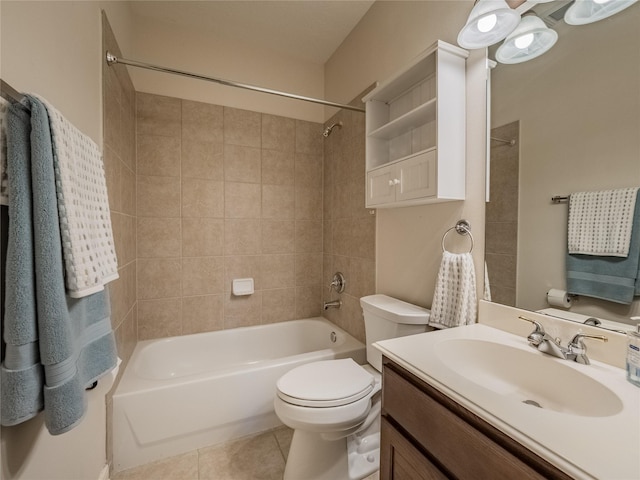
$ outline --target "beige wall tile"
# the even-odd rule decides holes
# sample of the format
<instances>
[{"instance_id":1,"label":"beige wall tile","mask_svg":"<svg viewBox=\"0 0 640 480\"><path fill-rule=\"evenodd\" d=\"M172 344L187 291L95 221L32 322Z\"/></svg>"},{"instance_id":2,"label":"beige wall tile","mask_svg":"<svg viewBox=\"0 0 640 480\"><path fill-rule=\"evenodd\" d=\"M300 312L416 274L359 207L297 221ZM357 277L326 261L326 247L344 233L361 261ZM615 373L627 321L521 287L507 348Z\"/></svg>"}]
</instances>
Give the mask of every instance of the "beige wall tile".
<instances>
[{"instance_id":1,"label":"beige wall tile","mask_svg":"<svg viewBox=\"0 0 640 480\"><path fill-rule=\"evenodd\" d=\"M295 280L295 261L296 257L293 255L264 255L260 257L261 259L261 271L262 269L261 289L281 289L287 287L293 287L296 285Z\"/></svg>"},{"instance_id":2,"label":"beige wall tile","mask_svg":"<svg viewBox=\"0 0 640 480\"><path fill-rule=\"evenodd\" d=\"M293 186L283 185L262 185L262 218L283 220L295 218L295 194L296 190Z\"/></svg>"},{"instance_id":3,"label":"beige wall tile","mask_svg":"<svg viewBox=\"0 0 640 480\"><path fill-rule=\"evenodd\" d=\"M247 278L254 278L254 290L260 290L264 288L262 284L262 270L261 257L257 255L243 255L241 256L226 256L224 260L224 291L229 293L232 289L232 283L234 279Z\"/></svg>"},{"instance_id":4,"label":"beige wall tile","mask_svg":"<svg viewBox=\"0 0 640 480\"><path fill-rule=\"evenodd\" d=\"M247 183L225 182L224 191L224 196L225 218L260 218L262 209L261 192L261 188L260 184Z\"/></svg>"},{"instance_id":5,"label":"beige wall tile","mask_svg":"<svg viewBox=\"0 0 640 480\"><path fill-rule=\"evenodd\" d=\"M139 340L143 340L155 338L161 338L179 335L182 333L182 298L173 298L149 300L140 300L138 303L138 336Z\"/></svg>"},{"instance_id":6,"label":"beige wall tile","mask_svg":"<svg viewBox=\"0 0 640 480\"><path fill-rule=\"evenodd\" d=\"M314 254L299 254L295 255L295 286L312 286L321 284L322 276L322 264L323 260L321 252Z\"/></svg>"},{"instance_id":7,"label":"beige wall tile","mask_svg":"<svg viewBox=\"0 0 640 480\"><path fill-rule=\"evenodd\" d=\"M168 176L180 177L180 146L181 142L179 137L166 137L154 135L142 134L137 134L137 173L143 175Z\"/></svg>"},{"instance_id":8,"label":"beige wall tile","mask_svg":"<svg viewBox=\"0 0 640 480\"><path fill-rule=\"evenodd\" d=\"M104 140L115 152L121 158L122 148L122 130L120 104L120 99L115 96L104 99Z\"/></svg>"},{"instance_id":9,"label":"beige wall tile","mask_svg":"<svg viewBox=\"0 0 640 480\"><path fill-rule=\"evenodd\" d=\"M136 257L137 234L136 227L136 218L128 215L122 215L123 225L123 229L121 233L121 241L123 245L123 256L118 258L118 262L122 262L124 265L135 261Z\"/></svg>"},{"instance_id":10,"label":"beige wall tile","mask_svg":"<svg viewBox=\"0 0 640 480\"><path fill-rule=\"evenodd\" d=\"M232 108L228 107L224 107L224 143L227 144L241 145L253 147L261 147L261 114L256 112Z\"/></svg>"},{"instance_id":11,"label":"beige wall tile","mask_svg":"<svg viewBox=\"0 0 640 480\"><path fill-rule=\"evenodd\" d=\"M295 249L296 253L315 253L322 252L323 244L323 224L319 221L297 221L295 228Z\"/></svg>"},{"instance_id":12,"label":"beige wall tile","mask_svg":"<svg viewBox=\"0 0 640 480\"><path fill-rule=\"evenodd\" d=\"M182 289L181 259L148 258L148 259L141 258L137 260L138 270L137 274L138 278L138 299L151 299L175 297L180 297Z\"/></svg>"},{"instance_id":13,"label":"beige wall tile","mask_svg":"<svg viewBox=\"0 0 640 480\"><path fill-rule=\"evenodd\" d=\"M317 155L296 153L295 158L295 186L304 186L316 188L322 188L323 170L323 166L322 155Z\"/></svg>"},{"instance_id":14,"label":"beige wall tile","mask_svg":"<svg viewBox=\"0 0 640 480\"><path fill-rule=\"evenodd\" d=\"M296 320L295 295L295 288L278 288L280 289L266 290L262 291L262 323L265 324L292 320Z\"/></svg>"},{"instance_id":15,"label":"beige wall tile","mask_svg":"<svg viewBox=\"0 0 640 480\"><path fill-rule=\"evenodd\" d=\"M217 257L189 257L182 258L182 295L187 296L215 294L221 294L224 290L224 257L219 256Z\"/></svg>"},{"instance_id":16,"label":"beige wall tile","mask_svg":"<svg viewBox=\"0 0 640 480\"><path fill-rule=\"evenodd\" d=\"M175 177L147 176L137 175L137 215L151 217L176 217L180 216L180 179Z\"/></svg>"},{"instance_id":17,"label":"beige wall tile","mask_svg":"<svg viewBox=\"0 0 640 480\"><path fill-rule=\"evenodd\" d=\"M225 224L224 249L225 255L251 255L260 254L262 249L262 241L261 237L258 233L261 229L261 221L258 219L226 219Z\"/></svg>"},{"instance_id":18,"label":"beige wall tile","mask_svg":"<svg viewBox=\"0 0 640 480\"><path fill-rule=\"evenodd\" d=\"M183 178L194 178L223 181L223 143L201 142L182 139L181 174Z\"/></svg>"},{"instance_id":19,"label":"beige wall tile","mask_svg":"<svg viewBox=\"0 0 640 480\"><path fill-rule=\"evenodd\" d=\"M295 228L296 222L293 220L286 220L282 221L276 220L262 220L262 251L264 254L285 253L293 253L295 250Z\"/></svg>"},{"instance_id":20,"label":"beige wall tile","mask_svg":"<svg viewBox=\"0 0 640 480\"><path fill-rule=\"evenodd\" d=\"M221 181L192 178L182 178L182 217L200 217L223 218L224 214L224 185Z\"/></svg>"},{"instance_id":21,"label":"beige wall tile","mask_svg":"<svg viewBox=\"0 0 640 480\"><path fill-rule=\"evenodd\" d=\"M138 134L149 134L167 136L180 137L181 133L181 99L139 92L136 95L136 126Z\"/></svg>"},{"instance_id":22,"label":"beige wall tile","mask_svg":"<svg viewBox=\"0 0 640 480\"><path fill-rule=\"evenodd\" d=\"M223 107L211 104L187 100L182 100L182 138L185 140L194 140L200 142L222 143L223 139Z\"/></svg>"},{"instance_id":23,"label":"beige wall tile","mask_svg":"<svg viewBox=\"0 0 640 480\"><path fill-rule=\"evenodd\" d=\"M296 287L296 292L295 296L296 302L296 318L300 319L318 316L322 315L321 301L321 287L317 286L311 287Z\"/></svg>"},{"instance_id":24,"label":"beige wall tile","mask_svg":"<svg viewBox=\"0 0 640 480\"><path fill-rule=\"evenodd\" d=\"M262 117L262 148L284 152L294 152L295 148L295 120L285 117L263 114Z\"/></svg>"},{"instance_id":25,"label":"beige wall tile","mask_svg":"<svg viewBox=\"0 0 640 480\"><path fill-rule=\"evenodd\" d=\"M184 297L182 307L182 335L214 331L223 329L223 295L204 295L206 296Z\"/></svg>"},{"instance_id":26,"label":"beige wall tile","mask_svg":"<svg viewBox=\"0 0 640 480\"><path fill-rule=\"evenodd\" d=\"M105 174L105 180L108 194L109 206L111 212L122 212L121 175L121 162L118 155L105 143L104 150L104 158L103 158Z\"/></svg>"},{"instance_id":27,"label":"beige wall tile","mask_svg":"<svg viewBox=\"0 0 640 480\"><path fill-rule=\"evenodd\" d=\"M300 187L295 186L295 218L298 220L322 220L322 188Z\"/></svg>"},{"instance_id":28,"label":"beige wall tile","mask_svg":"<svg viewBox=\"0 0 640 480\"><path fill-rule=\"evenodd\" d=\"M261 183L261 152L260 148L228 144L224 146L224 178L226 182Z\"/></svg>"},{"instance_id":29,"label":"beige wall tile","mask_svg":"<svg viewBox=\"0 0 640 480\"><path fill-rule=\"evenodd\" d=\"M366 217L362 218L357 218L353 220L351 251L350 254L355 257L366 258L366 259L375 260L375 217Z\"/></svg>"},{"instance_id":30,"label":"beige wall tile","mask_svg":"<svg viewBox=\"0 0 640 480\"><path fill-rule=\"evenodd\" d=\"M182 218L182 255L186 257L217 256L223 255L224 235L224 221L221 219L205 218Z\"/></svg>"},{"instance_id":31,"label":"beige wall tile","mask_svg":"<svg viewBox=\"0 0 640 480\"><path fill-rule=\"evenodd\" d=\"M296 140L295 149L296 153L319 154L323 154L323 140L324 138L322 134L324 128L321 124L317 123L300 120L296 120Z\"/></svg>"},{"instance_id":32,"label":"beige wall tile","mask_svg":"<svg viewBox=\"0 0 640 480\"><path fill-rule=\"evenodd\" d=\"M333 220L332 249L333 254L337 255L348 256L351 254L351 248L353 235L352 231L355 227L351 219L347 218L341 218L339 219Z\"/></svg>"},{"instance_id":33,"label":"beige wall tile","mask_svg":"<svg viewBox=\"0 0 640 480\"><path fill-rule=\"evenodd\" d=\"M262 149L262 183L272 185L294 185L295 177L295 164L293 152L287 152Z\"/></svg>"},{"instance_id":34,"label":"beige wall tile","mask_svg":"<svg viewBox=\"0 0 640 480\"><path fill-rule=\"evenodd\" d=\"M181 222L179 218L145 217L138 217L137 222L137 233L139 237L137 244L137 254L139 258L146 257L176 257L181 255Z\"/></svg>"},{"instance_id":35,"label":"beige wall tile","mask_svg":"<svg viewBox=\"0 0 640 480\"><path fill-rule=\"evenodd\" d=\"M225 329L256 325L261 324L262 306L262 292L257 290L254 294L246 296L241 296L237 297L230 293L225 294L224 311L224 327Z\"/></svg>"},{"instance_id":36,"label":"beige wall tile","mask_svg":"<svg viewBox=\"0 0 640 480\"><path fill-rule=\"evenodd\" d=\"M120 183L121 189L121 212L130 215L136 215L137 203L137 190L136 177L135 173L122 163L120 171L121 175L121 179Z\"/></svg>"}]
</instances>

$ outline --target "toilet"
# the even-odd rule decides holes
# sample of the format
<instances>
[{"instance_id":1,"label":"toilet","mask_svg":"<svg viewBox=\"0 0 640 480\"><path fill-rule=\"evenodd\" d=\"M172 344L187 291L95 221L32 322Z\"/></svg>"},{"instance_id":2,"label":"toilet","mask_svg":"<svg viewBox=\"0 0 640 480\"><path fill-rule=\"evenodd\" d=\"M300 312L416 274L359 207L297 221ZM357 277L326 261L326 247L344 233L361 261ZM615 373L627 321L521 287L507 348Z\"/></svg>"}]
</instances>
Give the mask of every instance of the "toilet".
<instances>
[{"instance_id":1,"label":"toilet","mask_svg":"<svg viewBox=\"0 0 640 480\"><path fill-rule=\"evenodd\" d=\"M350 358L313 362L294 368L277 381L277 394L274 401L275 411L282 422L294 430L284 474L284 480L359 480L375 472L379 467L380 421L380 402L382 355L372 344L381 340L425 332L431 311L384 295L378 294L360 298L360 303L364 313L366 342L367 365L359 365Z\"/></svg>"}]
</instances>

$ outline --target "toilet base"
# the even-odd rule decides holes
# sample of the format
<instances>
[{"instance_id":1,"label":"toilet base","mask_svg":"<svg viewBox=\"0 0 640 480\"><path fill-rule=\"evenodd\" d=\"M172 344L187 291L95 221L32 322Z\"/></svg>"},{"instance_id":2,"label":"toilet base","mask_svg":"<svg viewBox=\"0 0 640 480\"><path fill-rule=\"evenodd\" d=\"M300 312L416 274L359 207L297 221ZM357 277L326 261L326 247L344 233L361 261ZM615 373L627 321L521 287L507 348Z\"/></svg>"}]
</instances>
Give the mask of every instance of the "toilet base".
<instances>
[{"instance_id":1,"label":"toilet base","mask_svg":"<svg viewBox=\"0 0 640 480\"><path fill-rule=\"evenodd\" d=\"M296 429L294 432L286 464L283 480L348 480L347 442L346 438L331 441L323 439L320 434Z\"/></svg>"}]
</instances>

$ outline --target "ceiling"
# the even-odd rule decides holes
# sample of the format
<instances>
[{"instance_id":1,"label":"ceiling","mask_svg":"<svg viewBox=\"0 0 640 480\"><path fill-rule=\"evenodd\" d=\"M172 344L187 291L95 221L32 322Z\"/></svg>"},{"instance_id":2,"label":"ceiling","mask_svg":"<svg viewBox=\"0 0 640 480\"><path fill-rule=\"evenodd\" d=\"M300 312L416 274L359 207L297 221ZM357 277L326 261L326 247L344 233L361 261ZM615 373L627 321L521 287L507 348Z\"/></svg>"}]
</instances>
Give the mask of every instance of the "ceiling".
<instances>
[{"instance_id":1,"label":"ceiling","mask_svg":"<svg viewBox=\"0 0 640 480\"><path fill-rule=\"evenodd\" d=\"M222 0L196 1L182 0L174 1L132 1L133 15L167 23L191 30L195 29L228 41L238 41L262 49L268 49L300 60L323 64L327 61L372 5L374 0Z\"/></svg>"}]
</instances>

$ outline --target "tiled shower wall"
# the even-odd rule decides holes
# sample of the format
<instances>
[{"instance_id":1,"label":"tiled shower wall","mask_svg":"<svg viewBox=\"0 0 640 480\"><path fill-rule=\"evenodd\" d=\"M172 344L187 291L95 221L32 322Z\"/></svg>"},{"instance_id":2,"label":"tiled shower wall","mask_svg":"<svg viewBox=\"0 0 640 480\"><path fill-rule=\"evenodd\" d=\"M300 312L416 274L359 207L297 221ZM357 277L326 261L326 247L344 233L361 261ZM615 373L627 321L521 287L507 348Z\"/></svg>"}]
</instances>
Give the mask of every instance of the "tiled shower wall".
<instances>
[{"instance_id":1,"label":"tiled shower wall","mask_svg":"<svg viewBox=\"0 0 640 480\"><path fill-rule=\"evenodd\" d=\"M103 131L103 153L112 225L118 261L119 278L109 284L112 325L115 331L119 356L126 363L134 348L137 340L136 273L136 185L135 178L136 162L135 139L135 90L125 67L121 65L110 67L103 65L103 104L104 108ZM108 50L120 56L120 50L106 18L103 13L103 51Z\"/></svg>"},{"instance_id":2,"label":"tiled shower wall","mask_svg":"<svg viewBox=\"0 0 640 480\"><path fill-rule=\"evenodd\" d=\"M323 234L324 243L323 252L323 295L325 301L339 299L343 302L340 309L328 309L322 314L327 318L346 330L361 341L365 342L364 320L359 302L360 297L375 293L375 210L365 209L365 117L363 113L341 110L326 125L342 121L342 128L336 127L324 142L324 211ZM346 287L343 294L339 295L334 291L329 291L328 286L334 273L339 271L345 275Z\"/></svg>"},{"instance_id":3,"label":"tiled shower wall","mask_svg":"<svg viewBox=\"0 0 640 480\"><path fill-rule=\"evenodd\" d=\"M490 185L490 200L486 206L486 234L485 255L492 297L493 301L501 304L515 306L516 302L517 244L518 221L519 175L519 122L517 121L491 130L491 137L502 139L515 139L516 143L512 146L492 139L490 157L491 166Z\"/></svg>"},{"instance_id":4,"label":"tiled shower wall","mask_svg":"<svg viewBox=\"0 0 640 480\"><path fill-rule=\"evenodd\" d=\"M214 105L138 92L136 96L137 196L137 228L138 340L232 328L320 315L322 295L322 202L323 128L320 124ZM232 279L250 277L255 280L255 294L238 298L231 293Z\"/></svg>"}]
</instances>

